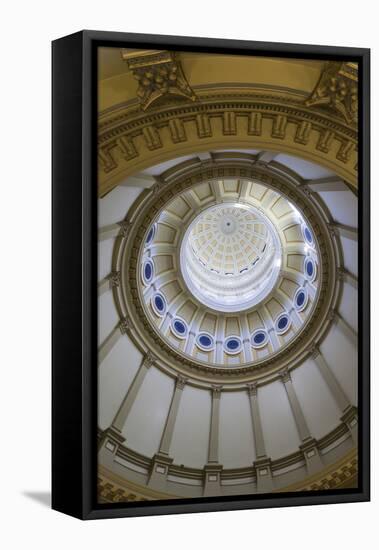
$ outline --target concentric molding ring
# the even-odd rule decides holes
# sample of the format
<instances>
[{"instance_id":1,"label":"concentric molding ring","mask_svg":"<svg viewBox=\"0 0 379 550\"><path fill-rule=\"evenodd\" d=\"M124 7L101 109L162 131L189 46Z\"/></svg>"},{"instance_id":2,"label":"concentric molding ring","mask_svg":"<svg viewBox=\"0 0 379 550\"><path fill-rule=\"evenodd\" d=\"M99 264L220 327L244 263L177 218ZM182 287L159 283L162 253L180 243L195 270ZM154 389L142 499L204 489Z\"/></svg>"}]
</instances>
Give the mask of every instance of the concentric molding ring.
<instances>
[{"instance_id":1,"label":"concentric molding ring","mask_svg":"<svg viewBox=\"0 0 379 550\"><path fill-rule=\"evenodd\" d=\"M208 383L217 379L225 380L229 383L238 383L271 375L283 368L283 364L289 368L297 366L314 343L321 340L328 327L329 311L335 308L338 292L338 282L333 265L340 265L337 248L330 237L327 226L328 218L320 213L309 197L298 187L299 183L294 178L265 166L242 162L226 162L213 165L207 164L206 169L202 165L161 185L157 191L146 193L131 212L132 228L128 238L120 240L115 250L114 262L121 270L122 284L113 290L120 316L130 318L133 324L132 337L140 348L152 349L159 359L158 363L162 369L167 368L169 373L177 371ZM178 193L205 180L210 181L221 177L233 177L257 180L285 195L290 201L295 202L311 226L319 247L321 287L317 304L312 317L297 338L275 356L255 364L230 368L220 368L217 372L212 368L184 358L173 350L162 341L146 319L138 294L136 275L140 249L149 228L164 205Z\"/></svg>"}]
</instances>

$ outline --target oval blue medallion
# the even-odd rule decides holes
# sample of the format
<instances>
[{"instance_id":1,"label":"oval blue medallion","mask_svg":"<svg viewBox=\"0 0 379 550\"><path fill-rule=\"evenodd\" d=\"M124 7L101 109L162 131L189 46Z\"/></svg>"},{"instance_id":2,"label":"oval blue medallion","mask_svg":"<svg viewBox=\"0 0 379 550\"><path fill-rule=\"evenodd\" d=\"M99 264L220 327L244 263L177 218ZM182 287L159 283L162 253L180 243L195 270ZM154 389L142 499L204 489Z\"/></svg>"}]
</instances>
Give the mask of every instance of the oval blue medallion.
<instances>
[{"instance_id":1,"label":"oval blue medallion","mask_svg":"<svg viewBox=\"0 0 379 550\"><path fill-rule=\"evenodd\" d=\"M288 330L290 326L290 319L288 315L289 314L284 313L279 316L276 322L276 330L278 334L282 334Z\"/></svg>"},{"instance_id":2,"label":"oval blue medallion","mask_svg":"<svg viewBox=\"0 0 379 550\"><path fill-rule=\"evenodd\" d=\"M148 282L151 278L152 274L152 268L150 263L146 263L145 266L145 277Z\"/></svg>"},{"instance_id":3,"label":"oval blue medallion","mask_svg":"<svg viewBox=\"0 0 379 550\"><path fill-rule=\"evenodd\" d=\"M201 335L199 339L200 344L204 347L210 347L212 344L212 342L209 336L205 335Z\"/></svg>"},{"instance_id":4,"label":"oval blue medallion","mask_svg":"<svg viewBox=\"0 0 379 550\"><path fill-rule=\"evenodd\" d=\"M311 233L308 227L305 227L304 232L305 237L308 242L311 243L313 242L313 238Z\"/></svg>"},{"instance_id":5,"label":"oval blue medallion","mask_svg":"<svg viewBox=\"0 0 379 550\"><path fill-rule=\"evenodd\" d=\"M214 341L212 336L206 333L199 333L196 339L196 343L198 347L204 351L209 351L213 349L214 347Z\"/></svg>"},{"instance_id":6,"label":"oval blue medallion","mask_svg":"<svg viewBox=\"0 0 379 550\"><path fill-rule=\"evenodd\" d=\"M297 296L296 301L297 306L301 307L304 303L305 299L305 295L304 291L300 291Z\"/></svg>"},{"instance_id":7,"label":"oval blue medallion","mask_svg":"<svg viewBox=\"0 0 379 550\"><path fill-rule=\"evenodd\" d=\"M180 321L175 321L174 326L177 332L181 334L184 334L186 330L186 328L182 322Z\"/></svg>"},{"instance_id":8,"label":"oval blue medallion","mask_svg":"<svg viewBox=\"0 0 379 550\"><path fill-rule=\"evenodd\" d=\"M148 246L153 240L155 235L156 229L156 224L153 224L148 232L145 242L145 246Z\"/></svg>"},{"instance_id":9,"label":"oval blue medallion","mask_svg":"<svg viewBox=\"0 0 379 550\"><path fill-rule=\"evenodd\" d=\"M164 309L164 303L161 297L160 296L156 296L155 299L155 304L157 308L159 311L163 311Z\"/></svg>"},{"instance_id":10,"label":"oval blue medallion","mask_svg":"<svg viewBox=\"0 0 379 550\"><path fill-rule=\"evenodd\" d=\"M288 319L286 317L282 317L279 321L278 323L278 327L280 330L284 329L287 325L288 323Z\"/></svg>"},{"instance_id":11,"label":"oval blue medallion","mask_svg":"<svg viewBox=\"0 0 379 550\"><path fill-rule=\"evenodd\" d=\"M312 277L314 271L313 264L311 261L308 261L306 267L307 276Z\"/></svg>"},{"instance_id":12,"label":"oval blue medallion","mask_svg":"<svg viewBox=\"0 0 379 550\"><path fill-rule=\"evenodd\" d=\"M227 346L230 350L234 351L234 350L238 349L239 345L239 341L235 339L230 339L227 344Z\"/></svg>"},{"instance_id":13,"label":"oval blue medallion","mask_svg":"<svg viewBox=\"0 0 379 550\"><path fill-rule=\"evenodd\" d=\"M266 336L265 333L261 332L257 332L259 333L256 333L253 340L254 340L254 343L259 344L263 343L265 339Z\"/></svg>"},{"instance_id":14,"label":"oval blue medallion","mask_svg":"<svg viewBox=\"0 0 379 550\"><path fill-rule=\"evenodd\" d=\"M236 336L230 336L225 340L224 345L224 350L228 353L232 354L236 354L240 352L242 345L240 338Z\"/></svg>"}]
</instances>

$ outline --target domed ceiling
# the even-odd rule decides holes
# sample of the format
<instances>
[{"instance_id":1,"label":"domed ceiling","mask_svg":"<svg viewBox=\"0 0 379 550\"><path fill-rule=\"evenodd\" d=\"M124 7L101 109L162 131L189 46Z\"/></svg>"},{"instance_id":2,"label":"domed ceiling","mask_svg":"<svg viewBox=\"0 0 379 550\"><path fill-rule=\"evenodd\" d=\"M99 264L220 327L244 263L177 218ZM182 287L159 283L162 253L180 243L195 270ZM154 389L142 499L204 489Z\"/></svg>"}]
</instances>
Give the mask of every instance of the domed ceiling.
<instances>
[{"instance_id":1,"label":"domed ceiling","mask_svg":"<svg viewBox=\"0 0 379 550\"><path fill-rule=\"evenodd\" d=\"M317 299L318 285L318 254L312 231L299 211L281 194L256 181L226 179L201 183L180 194L168 203L148 229L140 254L141 276L139 282L139 290L146 314L156 332L180 353L214 366L246 364L251 365L281 349L303 329Z\"/></svg>"},{"instance_id":2,"label":"domed ceiling","mask_svg":"<svg viewBox=\"0 0 379 550\"><path fill-rule=\"evenodd\" d=\"M358 274L357 235L356 152L354 148L354 127L334 113L308 105L324 63L288 60L282 74L277 61L235 56L230 73L225 69L228 56L221 56L208 77L205 68L208 58L181 53L183 72L191 76L185 99L169 98L166 103L138 93L138 83L123 64L136 52L124 52L124 61L115 58L112 51L103 52L108 65L100 85L99 146L99 347L98 402L99 446L98 471L101 502L244 494L355 486L357 469L357 280ZM258 75L253 88L245 83L246 74ZM123 96L126 85L131 95Z\"/></svg>"}]
</instances>

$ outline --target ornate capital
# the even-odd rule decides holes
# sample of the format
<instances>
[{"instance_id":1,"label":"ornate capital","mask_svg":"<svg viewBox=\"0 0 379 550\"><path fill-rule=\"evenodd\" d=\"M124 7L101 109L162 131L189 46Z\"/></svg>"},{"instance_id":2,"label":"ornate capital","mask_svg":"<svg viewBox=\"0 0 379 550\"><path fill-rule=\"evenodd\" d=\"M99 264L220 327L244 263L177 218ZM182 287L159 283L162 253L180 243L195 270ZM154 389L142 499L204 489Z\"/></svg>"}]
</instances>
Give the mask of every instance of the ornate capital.
<instances>
[{"instance_id":1,"label":"ornate capital","mask_svg":"<svg viewBox=\"0 0 379 550\"><path fill-rule=\"evenodd\" d=\"M281 376L282 381L284 384L291 381L291 378L289 370L287 368L279 372L280 378Z\"/></svg>"},{"instance_id":2,"label":"ornate capital","mask_svg":"<svg viewBox=\"0 0 379 550\"><path fill-rule=\"evenodd\" d=\"M150 352L147 352L144 358L143 365L147 368L149 368L155 363L156 359L155 355L153 354L149 351Z\"/></svg>"},{"instance_id":3,"label":"ornate capital","mask_svg":"<svg viewBox=\"0 0 379 550\"><path fill-rule=\"evenodd\" d=\"M313 195L313 191L306 185L302 185L300 189L302 190L307 197L311 197Z\"/></svg>"},{"instance_id":4,"label":"ornate capital","mask_svg":"<svg viewBox=\"0 0 379 550\"><path fill-rule=\"evenodd\" d=\"M120 321L119 323L119 327L122 334L127 334L131 327L131 325L129 317L123 317Z\"/></svg>"},{"instance_id":5,"label":"ornate capital","mask_svg":"<svg viewBox=\"0 0 379 550\"><path fill-rule=\"evenodd\" d=\"M223 386L221 385L212 385L212 394L214 399L219 399L220 397Z\"/></svg>"},{"instance_id":6,"label":"ornate capital","mask_svg":"<svg viewBox=\"0 0 379 550\"><path fill-rule=\"evenodd\" d=\"M329 311L329 312L327 317L328 321L333 322L337 319L337 315L335 311L333 310Z\"/></svg>"},{"instance_id":7,"label":"ornate capital","mask_svg":"<svg viewBox=\"0 0 379 550\"><path fill-rule=\"evenodd\" d=\"M123 220L117 224L120 226L120 233L119 233L122 238L126 238L130 232L131 227L132 223L127 220Z\"/></svg>"},{"instance_id":8,"label":"ornate capital","mask_svg":"<svg viewBox=\"0 0 379 550\"><path fill-rule=\"evenodd\" d=\"M337 273L338 280L343 281L344 281L346 277L346 273L344 268L343 267L339 267Z\"/></svg>"},{"instance_id":9,"label":"ornate capital","mask_svg":"<svg viewBox=\"0 0 379 550\"><path fill-rule=\"evenodd\" d=\"M318 348L317 344L313 344L308 350L308 352L311 357L311 358L315 359L320 353L319 346Z\"/></svg>"},{"instance_id":10,"label":"ornate capital","mask_svg":"<svg viewBox=\"0 0 379 550\"><path fill-rule=\"evenodd\" d=\"M108 279L111 287L117 287L120 285L121 275L119 271L113 271L108 275Z\"/></svg>"},{"instance_id":11,"label":"ornate capital","mask_svg":"<svg viewBox=\"0 0 379 550\"><path fill-rule=\"evenodd\" d=\"M184 377L179 375L176 379L176 388L183 390L186 383L188 379Z\"/></svg>"},{"instance_id":12,"label":"ornate capital","mask_svg":"<svg viewBox=\"0 0 379 550\"><path fill-rule=\"evenodd\" d=\"M248 385L247 383L247 388L249 395L256 396L257 394L257 383L249 383Z\"/></svg>"},{"instance_id":13,"label":"ornate capital","mask_svg":"<svg viewBox=\"0 0 379 550\"><path fill-rule=\"evenodd\" d=\"M337 237L338 235L338 230L335 225L335 224L331 222L327 224L331 237Z\"/></svg>"},{"instance_id":14,"label":"ornate capital","mask_svg":"<svg viewBox=\"0 0 379 550\"><path fill-rule=\"evenodd\" d=\"M308 106L316 106L325 107L342 117L348 124L356 124L358 119L358 68L356 63L338 62L328 62L314 90L309 98L304 102Z\"/></svg>"},{"instance_id":15,"label":"ornate capital","mask_svg":"<svg viewBox=\"0 0 379 550\"><path fill-rule=\"evenodd\" d=\"M143 51L131 52L127 50L122 50L122 57L127 63L129 68L138 82L137 96L143 111L147 109L158 100L167 96L180 97L194 101L196 100L196 96L187 81L184 74L177 54L169 51Z\"/></svg>"}]
</instances>

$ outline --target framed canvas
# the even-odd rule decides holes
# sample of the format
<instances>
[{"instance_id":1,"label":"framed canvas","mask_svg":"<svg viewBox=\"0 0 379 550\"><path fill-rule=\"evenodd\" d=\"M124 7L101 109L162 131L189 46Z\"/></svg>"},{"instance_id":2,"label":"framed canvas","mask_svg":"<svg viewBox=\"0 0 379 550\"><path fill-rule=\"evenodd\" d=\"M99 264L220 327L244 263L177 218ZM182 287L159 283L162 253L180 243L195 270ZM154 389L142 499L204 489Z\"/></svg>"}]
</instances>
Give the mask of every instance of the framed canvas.
<instances>
[{"instance_id":1,"label":"framed canvas","mask_svg":"<svg viewBox=\"0 0 379 550\"><path fill-rule=\"evenodd\" d=\"M365 49L85 31L53 41L53 470L52 493L54 509L84 519L364 501L369 500L370 370L369 301L369 50Z\"/></svg>"}]
</instances>

